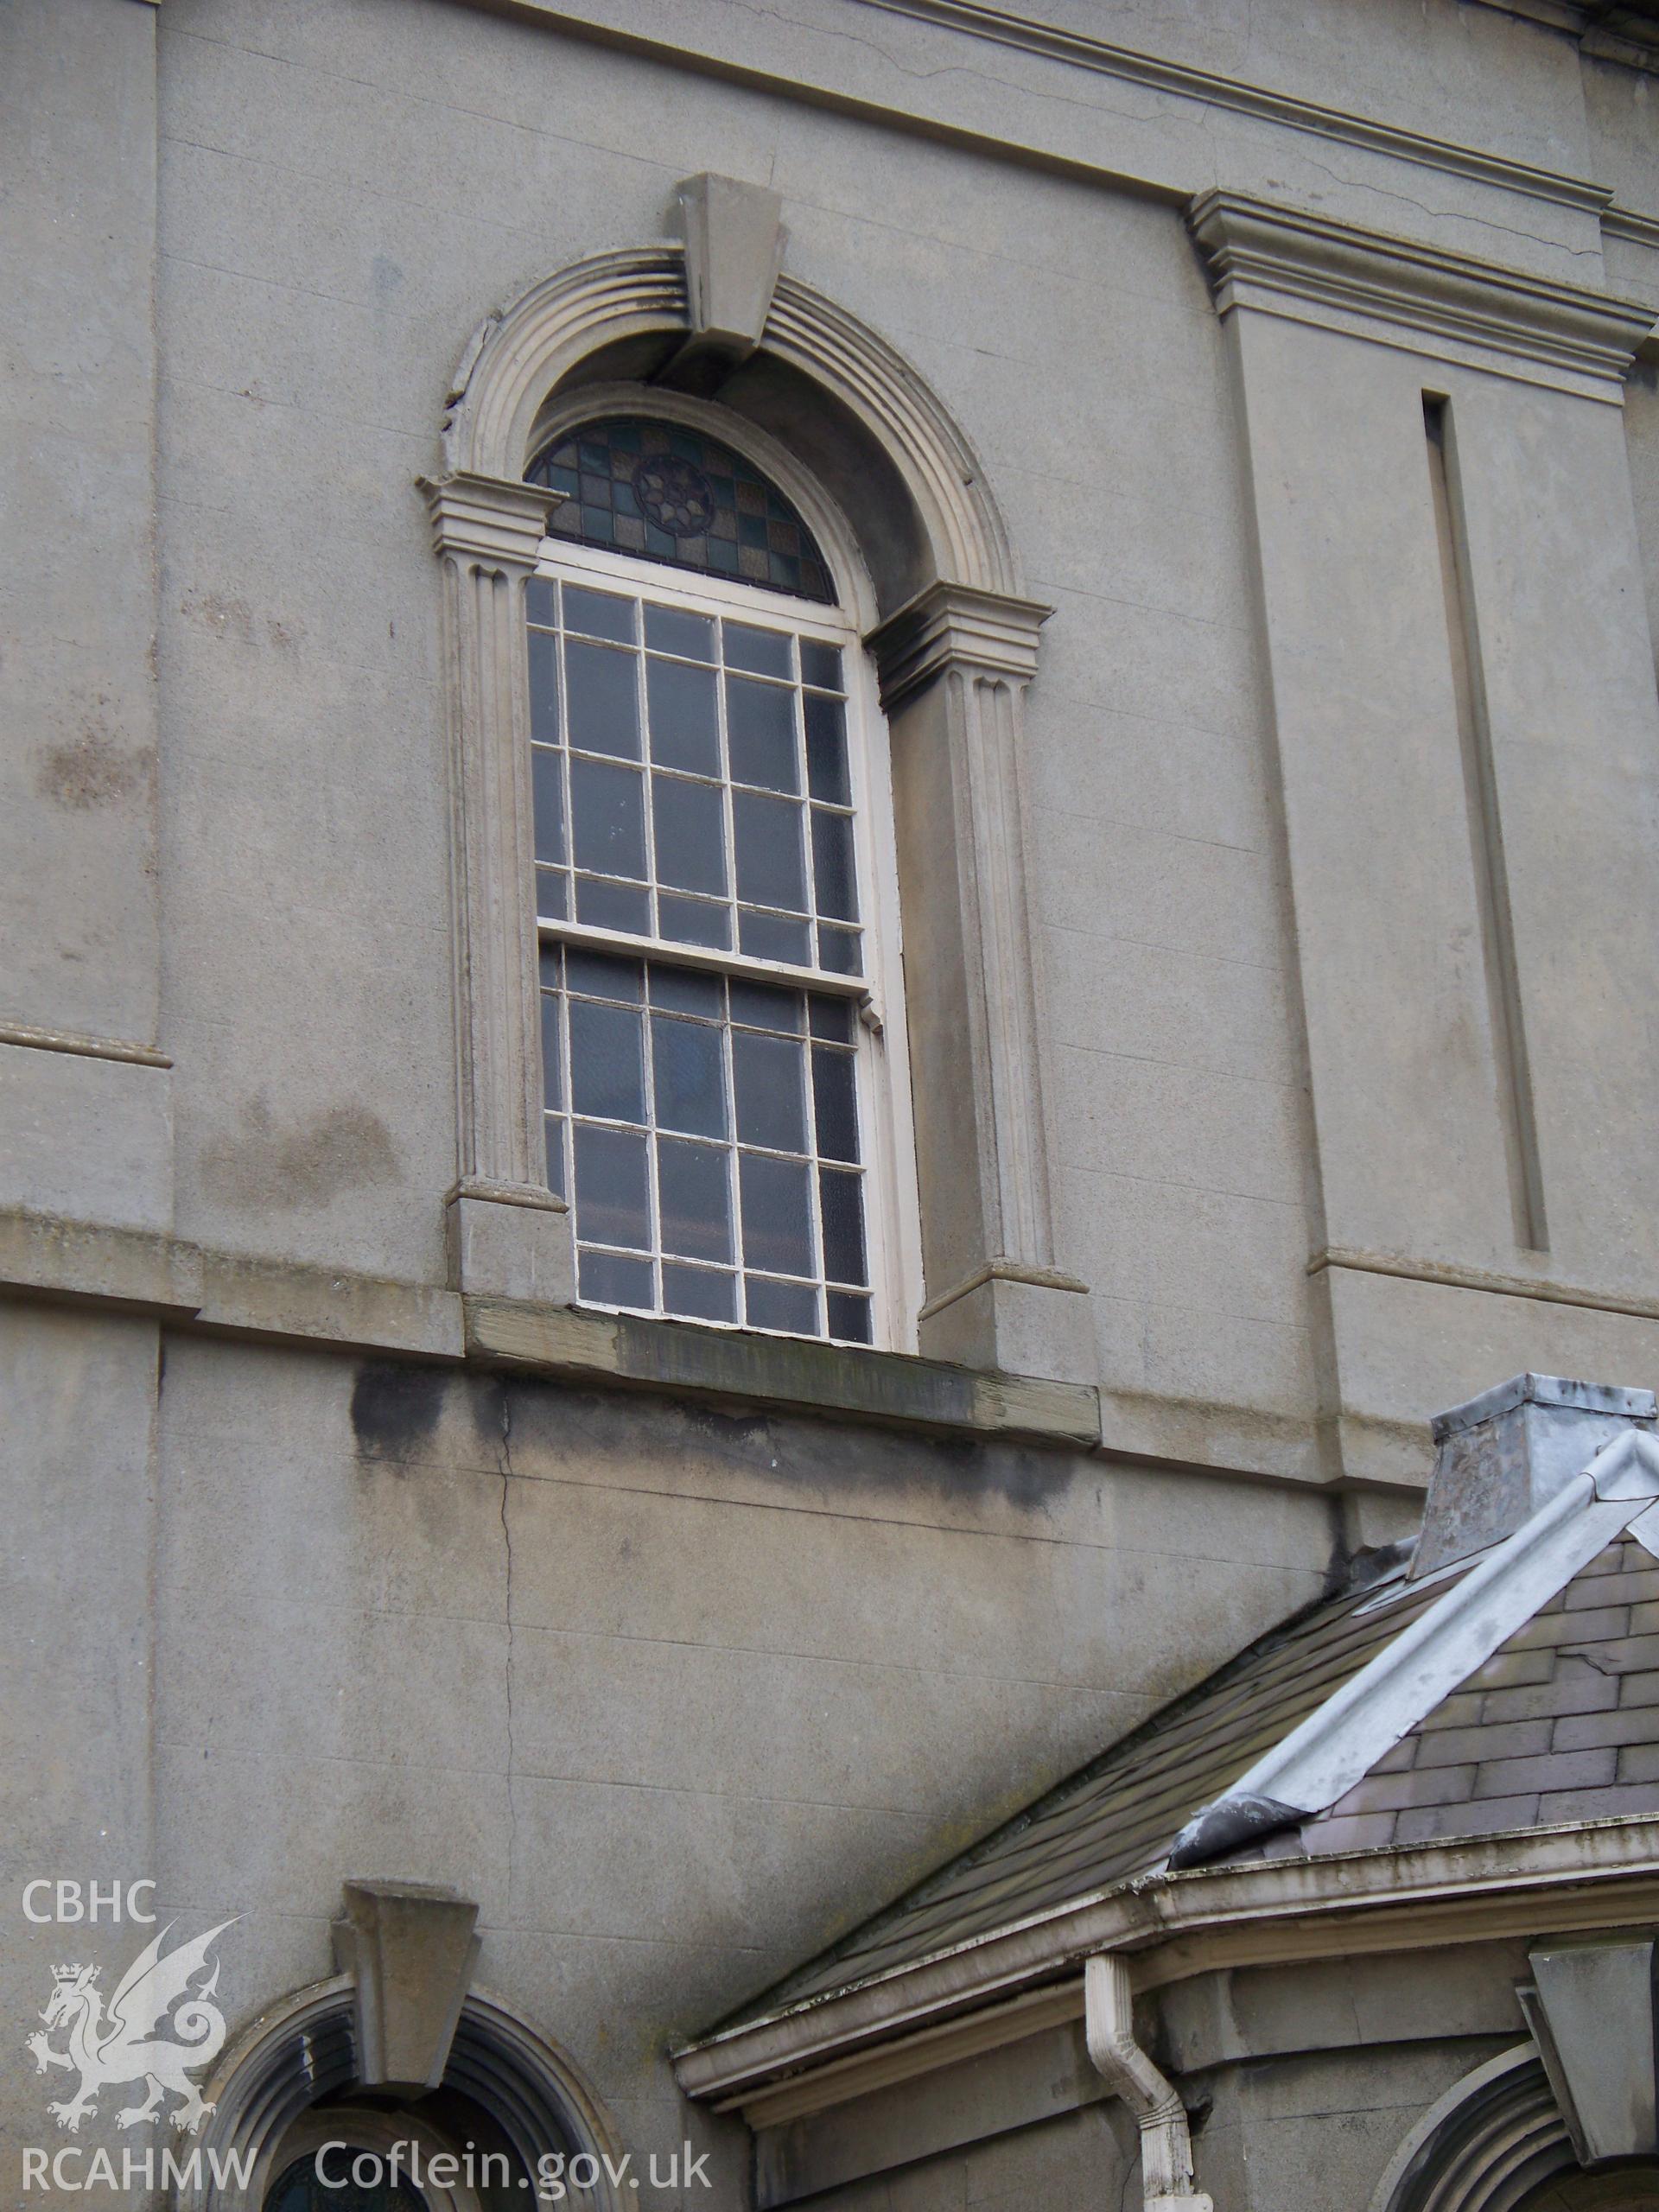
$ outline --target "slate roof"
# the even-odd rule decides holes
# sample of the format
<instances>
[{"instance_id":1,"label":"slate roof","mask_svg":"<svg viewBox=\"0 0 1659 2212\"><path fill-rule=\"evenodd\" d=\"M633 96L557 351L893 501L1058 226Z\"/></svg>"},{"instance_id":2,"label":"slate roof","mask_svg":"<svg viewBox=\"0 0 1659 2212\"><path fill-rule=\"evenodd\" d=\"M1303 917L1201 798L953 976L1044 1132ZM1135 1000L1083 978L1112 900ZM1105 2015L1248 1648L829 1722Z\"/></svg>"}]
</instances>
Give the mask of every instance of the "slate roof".
<instances>
[{"instance_id":1,"label":"slate roof","mask_svg":"<svg viewBox=\"0 0 1659 2212\"><path fill-rule=\"evenodd\" d=\"M743 2012L750 2018L800 2004L952 1948L1162 1865L1180 1829L1454 1586L1466 1568L1412 1584L1402 1562L1369 1585L1321 1603L1274 1632ZM1240 1848L1232 1862L1406 1844L1659 1809L1659 1560L1628 1535L1611 1543L1329 1809Z\"/></svg>"},{"instance_id":2,"label":"slate roof","mask_svg":"<svg viewBox=\"0 0 1659 2212\"><path fill-rule=\"evenodd\" d=\"M1303 1823L1290 1847L1320 1853L1423 1842L1552 1823L1659 1811L1659 1561L1627 1535L1608 1547L1329 1810ZM1277 1838L1265 1847L1270 1856L1284 1849Z\"/></svg>"}]
</instances>

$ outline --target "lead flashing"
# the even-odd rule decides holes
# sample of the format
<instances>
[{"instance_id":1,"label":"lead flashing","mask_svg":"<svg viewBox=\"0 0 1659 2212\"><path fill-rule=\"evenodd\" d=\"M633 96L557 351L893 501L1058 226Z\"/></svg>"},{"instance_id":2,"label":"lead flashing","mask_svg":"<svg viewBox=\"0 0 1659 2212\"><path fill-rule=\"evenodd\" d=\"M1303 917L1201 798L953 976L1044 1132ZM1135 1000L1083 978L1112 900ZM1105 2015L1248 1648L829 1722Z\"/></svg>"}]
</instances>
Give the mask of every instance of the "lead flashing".
<instances>
[{"instance_id":1,"label":"lead flashing","mask_svg":"<svg viewBox=\"0 0 1659 2212\"><path fill-rule=\"evenodd\" d=\"M1659 1419L1659 1397L1646 1389L1596 1384L1529 1371L1516 1376L1460 1404L1431 1417L1431 1433L1437 1445L1450 1435L1465 1431L1525 1402L1637 1420Z\"/></svg>"},{"instance_id":2,"label":"lead flashing","mask_svg":"<svg viewBox=\"0 0 1659 2212\"><path fill-rule=\"evenodd\" d=\"M1622 1431L1510 1538L1497 1546L1327 1700L1182 1828L1168 1856L1172 1870L1197 1866L1264 1830L1263 1805L1276 1804L1285 1811L1285 1825L1335 1805L1394 1745L1484 1662L1578 1572L1659 1500L1659 1444L1643 1430Z\"/></svg>"}]
</instances>

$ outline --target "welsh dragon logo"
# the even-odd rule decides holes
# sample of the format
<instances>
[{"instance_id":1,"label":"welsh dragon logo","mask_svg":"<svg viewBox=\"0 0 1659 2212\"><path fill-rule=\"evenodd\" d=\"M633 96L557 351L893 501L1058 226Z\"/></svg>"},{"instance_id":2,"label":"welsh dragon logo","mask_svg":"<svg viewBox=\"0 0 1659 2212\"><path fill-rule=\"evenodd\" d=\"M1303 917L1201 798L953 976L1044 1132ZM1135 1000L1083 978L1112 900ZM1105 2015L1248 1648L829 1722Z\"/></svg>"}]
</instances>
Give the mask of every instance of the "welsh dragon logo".
<instances>
[{"instance_id":1,"label":"welsh dragon logo","mask_svg":"<svg viewBox=\"0 0 1659 2212\"><path fill-rule=\"evenodd\" d=\"M82 2118L97 2115L96 2095L107 2086L146 2083L148 2098L117 2113L116 2124L124 2129L156 2116L169 2094L180 2100L167 2118L193 2133L214 2107L205 2103L189 2075L202 2072L218 2055L226 2039L226 2021L213 1999L219 1980L219 1963L193 1993L191 1984L207 1972L209 1948L232 1921L163 1955L161 1948L173 1923L162 1929L126 1970L105 2008L96 1967L66 1964L54 1967L54 1986L41 2018L46 2030L30 2034L25 2043L41 2075L54 2068L80 2075L75 2095L48 2107L60 2127L77 2133ZM53 2049L48 2031L67 2027L67 2051Z\"/></svg>"}]
</instances>

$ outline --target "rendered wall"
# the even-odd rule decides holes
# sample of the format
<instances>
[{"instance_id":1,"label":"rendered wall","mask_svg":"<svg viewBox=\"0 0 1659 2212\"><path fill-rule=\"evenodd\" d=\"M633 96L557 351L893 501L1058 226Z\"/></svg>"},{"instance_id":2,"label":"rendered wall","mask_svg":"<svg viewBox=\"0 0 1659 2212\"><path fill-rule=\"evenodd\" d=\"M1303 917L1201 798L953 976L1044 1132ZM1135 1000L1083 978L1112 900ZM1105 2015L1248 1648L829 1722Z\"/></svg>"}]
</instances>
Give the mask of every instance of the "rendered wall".
<instances>
[{"instance_id":1,"label":"rendered wall","mask_svg":"<svg viewBox=\"0 0 1659 2212\"><path fill-rule=\"evenodd\" d=\"M453 1155L435 584L413 478L433 464L435 411L467 331L537 276L587 252L666 237L673 184L702 166L766 177L784 196L791 268L890 337L931 381L976 446L1036 593L1056 605L1027 717L1047 1027L1043 1040L1063 1266L1090 1282L1101 1378L1122 1441L1302 1476L1321 1472L1316 1414L1350 1384L1321 1347L1335 1321L1304 1265L1328 1241L1445 1259L1444 1209L1475 1204L1484 1156L1452 1058L1400 1058L1382 1036L1325 1024L1347 1122L1381 1109L1372 1178L1389 1217L1338 1238L1304 1090L1301 995L1334 948L1323 923L1296 965L1284 869L1268 634L1253 594L1254 496L1225 340L1176 209L961 150L440 0L400 8L394 60L373 0L325 16L175 0L162 22L161 281L164 507L162 670L168 716L168 1032L180 1059L181 1223L211 1244L432 1282L442 1266L437 1205ZM1638 126L1602 87L1592 117L1566 41L1472 9L1423 35L1381 9L1369 41L1344 48L1348 102L1575 175L1607 154L1630 192ZM1387 1292L1388 1376L1352 1388L1391 1440L1363 1473L1412 1473L1421 1416L1515 1359L1599 1371L1644 1357L1643 1332L1547 1302L1459 1326L1449 1382L1403 1382L1416 1352L1441 1340L1432 1291ZM1648 1151L1624 1109L1585 1177L1587 1211L1558 1192L1556 1272L1617 1306L1652 1290L1611 1244L1647 1236L1648 1202L1624 1190ZM1332 200L1350 219L1427 227L1450 245L1592 278L1547 200L1508 209L1535 245L1461 179L1434 180L1453 214L1430 222L1354 177ZM1383 451L1370 386L1356 387L1346 531L1423 569L1427 505ZM1187 28L1180 57L1331 97L1338 55L1265 16L1249 36L1222 16ZM1454 821L1431 812L1410 860L1448 908L1469 893ZM1362 921L1360 968L1411 938L1409 875L1395 875ZM1587 1048L1566 1033L1541 1062L1567 1127ZM1548 916L1583 855L1561 851L1529 869L1525 893ZM823 39L804 29L797 52L755 48L781 78L823 71ZM1600 505L1582 491L1545 528L1607 542ZM1421 1020L1440 988L1407 976L1398 1019ZM1445 654L1432 611L1413 648L1427 677ZM1638 387L1630 433L1638 503L1646 497ZM1424 741L1450 740L1445 675ZM1221 174L1248 178L1257 156L1240 138ZM1484 1229L1449 1256L1491 1262ZM229 829L234 866L201 868ZM698 16L698 38L719 48L719 11ZM1003 54L1011 99L1030 72Z\"/></svg>"},{"instance_id":2,"label":"rendered wall","mask_svg":"<svg viewBox=\"0 0 1659 2212\"><path fill-rule=\"evenodd\" d=\"M792 17L677 0L567 10L622 43L569 35L529 5L514 14L436 0L13 0L0 29L23 115L9 241L38 346L12 381L8 426L22 448L2 1014L128 1041L174 1065L1 1046L7 1203L33 1207L28 1265L93 1309L1 1314L25 1597L12 1719L23 1855L66 1848L65 1821L207 1917L243 1915L224 1970L238 2017L328 1967L327 1924L346 1874L452 1880L480 1897L482 1974L566 2042L647 2150L690 2124L661 2055L1318 1592L1339 1535L1321 1484L1342 1415L1388 1430L1348 1535L1391 1535L1411 1518L1426 1414L1525 1365L1642 1382L1654 1344L1650 966L1651 644L1640 658L1636 606L1659 588L1651 370L1639 370L1624 418L1532 398L1526 468L1496 450L1492 537L1548 550L1508 604L1523 640L1535 618L1566 657L1507 663L1517 717L1539 699L1588 753L1535 796L1524 890L1562 1043L1546 1073L1574 1267L1630 1311L1367 1280L1344 1318L1306 1276L1333 1193L1408 1252L1456 1230L1454 1257L1493 1263L1497 1193L1470 1091L1481 1041L1441 1035L1466 899L1421 460L1420 384L1342 340L1267 367L1279 416L1247 395L1181 205L1219 180L1421 238L1626 289L1655 285L1651 248L1627 238L1604 262L1594 212L1218 105L863 10L802 0ZM514 1383L385 1356L461 1351L442 1199L456 1165L439 580L416 480L468 334L530 283L583 255L668 237L675 184L705 168L774 184L790 234L788 267L889 338L934 386L982 461L1026 569L1055 609L1027 717L1061 1264L1089 1281L1107 1451L1084 1456ZM1072 5L1053 19L1487 149L1494 157L1607 176L1633 206L1658 200L1627 71L1587 90L1569 41L1474 8L1192 10L1181 22ZM1404 730L1421 820L1394 874L1364 820L1312 819L1338 920L1306 928L1292 898L1278 715L1287 645L1307 696L1341 689L1319 656L1332 626L1376 650L1323 790L1401 796L1400 766L1366 748ZM1120 2120L1096 2111L938 2165L951 2203L1128 2174ZM1374 955L1388 1020L1325 1031L1326 1099L1309 1100L1307 1016L1344 956L1362 1014ZM124 1272L135 1248L63 1228L170 1229L208 1254L194 1287ZM1353 2068L1284 2090L1299 2158L1360 2109ZM41 780L87 697L120 726L93 783ZM111 1687L143 1644L154 1544L153 1724ZM1407 664L1368 627L1387 588L1417 617ZM1610 849L1624 871L1558 939L1554 925ZM1263 548L1280 556L1278 604L1317 586L1306 633L1261 588ZM63 1613L78 1656L67 1690L41 1658ZM741 2138L722 2122L722 2202L741 2202ZM1345 559L1322 566L1309 512L1331 515ZM41 2091L18 2076L12 2117L37 2126ZM143 763L160 728L159 847Z\"/></svg>"},{"instance_id":3,"label":"rendered wall","mask_svg":"<svg viewBox=\"0 0 1659 2212\"><path fill-rule=\"evenodd\" d=\"M629 2145L666 2151L689 2120L663 2056L1122 1732L1244 1640L1318 1594L1330 1524L1319 1497L1112 1468L1048 1452L919 1442L804 1421L765 1421L538 1384L451 1379L442 1370L176 1341L170 1344L160 1412L156 1725L157 1877L206 1923L245 1916L223 1948L226 1991L239 2012L329 1971L328 1928L346 1873L450 1883L480 1902L480 1976L561 2039L612 2103ZM740 2202L748 2156L731 2137L721 2152L722 2203Z\"/></svg>"},{"instance_id":4,"label":"rendered wall","mask_svg":"<svg viewBox=\"0 0 1659 2212\"><path fill-rule=\"evenodd\" d=\"M1058 603L1029 717L1052 1021L1048 1049L1068 1266L1091 1281L1109 1382L1308 1411L1294 1065L1221 336L1177 215L920 145L448 5L401 6L396 41L378 37L373 7L323 18L175 0L163 22L162 321L166 379L163 681L169 729L169 1019L179 1036L181 1221L213 1243L429 1278L441 1268L438 1206L452 1154L436 579L414 476L431 466L441 397L469 331L537 276L584 254L665 237L677 180L705 166L768 176L784 195L791 269L892 339L964 423L1005 508L1033 592ZM203 867L232 824L235 865Z\"/></svg>"}]
</instances>

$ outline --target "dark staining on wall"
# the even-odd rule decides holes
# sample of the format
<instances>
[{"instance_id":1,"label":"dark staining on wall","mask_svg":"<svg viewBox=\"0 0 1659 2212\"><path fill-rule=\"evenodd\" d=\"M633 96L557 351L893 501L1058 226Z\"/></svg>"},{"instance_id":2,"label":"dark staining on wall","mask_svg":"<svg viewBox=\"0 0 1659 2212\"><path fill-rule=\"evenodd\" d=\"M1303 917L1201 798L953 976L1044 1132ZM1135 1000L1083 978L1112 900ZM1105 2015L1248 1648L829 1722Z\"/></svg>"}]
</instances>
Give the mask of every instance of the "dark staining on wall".
<instances>
[{"instance_id":1,"label":"dark staining on wall","mask_svg":"<svg viewBox=\"0 0 1659 2212\"><path fill-rule=\"evenodd\" d=\"M859 1508L908 1497L932 1501L994 1496L1039 1518L1077 1479L1091 1478L1091 1465L1081 1452L887 1429L874 1424L821 1419L809 1414L758 1414L644 1390L597 1391L562 1382L514 1379L505 1407L512 1472L531 1473L564 1464L640 1458L712 1470L738 1470L776 1484L779 1492L843 1501ZM476 1407L477 1426L499 1441L501 1413Z\"/></svg>"},{"instance_id":2,"label":"dark staining on wall","mask_svg":"<svg viewBox=\"0 0 1659 2212\"><path fill-rule=\"evenodd\" d=\"M118 804L137 796L148 796L155 760L149 748L125 748L92 720L76 739L42 751L36 772L36 788L40 796L56 806L73 811L92 811Z\"/></svg>"},{"instance_id":3,"label":"dark staining on wall","mask_svg":"<svg viewBox=\"0 0 1659 2212\"><path fill-rule=\"evenodd\" d=\"M202 1188L219 1201L241 1211L291 1210L324 1205L347 1191L398 1180L400 1173L396 1153L385 1122L365 1108L341 1106L286 1127L278 1125L267 1100L258 1096L243 1108L236 1129L213 1139L204 1148L201 1168Z\"/></svg>"},{"instance_id":4,"label":"dark staining on wall","mask_svg":"<svg viewBox=\"0 0 1659 2212\"><path fill-rule=\"evenodd\" d=\"M442 1417L450 1378L444 1371L405 1362L366 1362L358 1370L350 1408L352 1427L362 1457L380 1461L406 1461L431 1440Z\"/></svg>"},{"instance_id":5,"label":"dark staining on wall","mask_svg":"<svg viewBox=\"0 0 1659 2212\"><path fill-rule=\"evenodd\" d=\"M515 1414L514 1393L506 1376L494 1375L469 1379L468 1401L474 1428L481 1451L501 1475L512 1474L512 1425Z\"/></svg>"}]
</instances>

